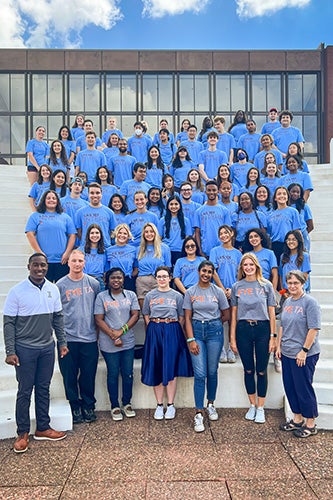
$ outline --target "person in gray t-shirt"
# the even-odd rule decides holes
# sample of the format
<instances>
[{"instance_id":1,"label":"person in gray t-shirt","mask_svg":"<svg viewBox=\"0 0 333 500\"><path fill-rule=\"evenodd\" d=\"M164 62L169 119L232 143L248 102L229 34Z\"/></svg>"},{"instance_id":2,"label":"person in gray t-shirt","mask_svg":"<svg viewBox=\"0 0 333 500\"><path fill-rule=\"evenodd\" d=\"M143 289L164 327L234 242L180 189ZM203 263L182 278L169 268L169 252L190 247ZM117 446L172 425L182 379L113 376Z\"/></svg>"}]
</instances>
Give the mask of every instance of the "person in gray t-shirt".
<instances>
[{"instance_id":1,"label":"person in gray t-shirt","mask_svg":"<svg viewBox=\"0 0 333 500\"><path fill-rule=\"evenodd\" d=\"M305 294L303 286L306 282L306 275L298 270L291 270L286 277L289 295L283 306L278 342L277 355L282 360L282 372L284 388L291 408L294 414L293 419L280 425L280 430L287 431L294 431L295 437L306 438L317 433L315 419L318 415L318 410L316 396L312 384L316 364L319 358L320 348L318 340L318 333L321 327L320 308L316 300L309 295Z\"/></svg>"},{"instance_id":2,"label":"person in gray t-shirt","mask_svg":"<svg viewBox=\"0 0 333 500\"><path fill-rule=\"evenodd\" d=\"M83 273L85 262L84 253L80 250L73 250L68 260L69 274L59 280L56 284L59 289L63 308L65 331L68 341L69 353L65 358L58 360L63 379L66 395L71 407L74 424L79 423L96 421L94 410L96 400L94 395L95 389L95 381L98 359L98 350L96 330L93 315L95 299L100 290L99 282L94 278Z\"/></svg>"},{"instance_id":3,"label":"person in gray t-shirt","mask_svg":"<svg viewBox=\"0 0 333 500\"><path fill-rule=\"evenodd\" d=\"M244 369L244 381L250 404L250 407L244 418L261 424L265 422L264 404L267 391L267 368L270 352L275 352L277 335L276 331L275 310L276 300L272 283L262 277L262 269L255 254L245 252L239 265L238 280L232 287L231 301L230 347L236 354L238 350Z\"/></svg>"}]
</instances>

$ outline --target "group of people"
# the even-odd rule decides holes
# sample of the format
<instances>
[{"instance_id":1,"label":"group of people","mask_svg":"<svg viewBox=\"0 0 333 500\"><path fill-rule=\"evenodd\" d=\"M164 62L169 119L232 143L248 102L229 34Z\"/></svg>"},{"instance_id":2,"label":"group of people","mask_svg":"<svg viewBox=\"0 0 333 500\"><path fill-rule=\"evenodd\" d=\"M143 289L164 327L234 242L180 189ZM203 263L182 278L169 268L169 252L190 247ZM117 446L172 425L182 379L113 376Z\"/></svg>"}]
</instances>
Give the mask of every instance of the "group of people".
<instances>
[{"instance_id":1,"label":"group of people","mask_svg":"<svg viewBox=\"0 0 333 500\"><path fill-rule=\"evenodd\" d=\"M157 403L154 419L174 419L176 412L174 404L177 376L194 377L195 420L194 428L198 433L204 430L204 396L207 391L207 413L210 420L219 419L215 406L219 361L234 362L238 352L244 367L244 381L250 405L245 418L260 423L265 422L264 404L267 388L267 366L270 352L275 353L276 367L281 359L286 392L295 415L291 423L284 424L283 430L292 430L302 438L315 433L316 399L310 389L318 351L318 332L320 325L318 306L309 295L303 295L303 288L309 291L309 233L313 228L312 215L307 203L312 187L307 165L302 156L304 138L299 130L291 126L292 113L272 108L261 135L256 133L256 124L240 110L226 133L224 117L206 118L200 132L187 120L183 120L181 131L174 138L166 120L161 120L159 132L152 138L147 134L147 123L135 122L133 136L127 141L112 118L102 139L97 138L91 121L77 115L73 129L63 125L50 150L44 140L45 128L37 127L36 138L28 142L28 175L32 185L29 195L33 211L26 225L27 237L35 253L29 265L40 259L37 283L30 271L28 281L42 292L46 283L55 282L63 309L67 343L56 330L60 352L59 361L67 398L70 402L74 423L95 421L94 385L98 358L98 345L107 365L107 382L113 420L136 416L131 404L135 337L133 328L142 312L147 330L142 365L142 383L153 387ZM14 451L26 451L29 428L26 416L18 426L19 437ZM276 293L279 289L285 301L281 317L282 328L278 337L275 321ZM285 358L292 359L306 391L289 380L297 375L289 365L286 383ZM12 341L6 360L21 372L21 364ZM224 349L223 324L229 322L229 341ZM36 428L42 433L49 430L45 415ZM118 384L119 372L122 378L122 406L119 402ZM19 346L27 347L27 338L20 332ZM26 406L32 388L23 389ZM12 297L10 292L6 304L10 312ZM167 406L164 412L164 388L166 388ZM300 309L294 304L293 300L301 300ZM309 320L307 307L315 320ZM9 336L16 335L13 328Z\"/></svg>"}]
</instances>

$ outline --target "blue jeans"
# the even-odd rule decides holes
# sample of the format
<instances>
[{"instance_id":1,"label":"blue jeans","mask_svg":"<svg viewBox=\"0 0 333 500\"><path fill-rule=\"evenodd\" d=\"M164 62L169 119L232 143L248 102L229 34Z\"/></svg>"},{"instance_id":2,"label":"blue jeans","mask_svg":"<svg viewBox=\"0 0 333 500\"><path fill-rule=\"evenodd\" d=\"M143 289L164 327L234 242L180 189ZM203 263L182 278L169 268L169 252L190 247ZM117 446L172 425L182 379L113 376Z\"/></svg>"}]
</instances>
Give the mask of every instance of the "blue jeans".
<instances>
[{"instance_id":1,"label":"blue jeans","mask_svg":"<svg viewBox=\"0 0 333 500\"><path fill-rule=\"evenodd\" d=\"M44 431L50 428L49 405L50 398L49 389L54 367L55 353L54 346L54 342L48 346L41 348L32 349L16 346L16 352L20 361L20 366L16 366L16 378L18 382L18 389L16 403L16 413L17 433L20 434L30 431L30 416L29 412L32 390L35 389L35 399L36 429L39 431Z\"/></svg>"},{"instance_id":2,"label":"blue jeans","mask_svg":"<svg viewBox=\"0 0 333 500\"><path fill-rule=\"evenodd\" d=\"M195 339L200 349L198 356L191 353L192 364L194 373L194 391L195 405L197 409L204 409L204 402L205 386L207 383L207 397L208 401L215 401L218 379L218 372L219 360L224 343L223 326L220 319L206 321L192 320L193 331Z\"/></svg>"},{"instance_id":3,"label":"blue jeans","mask_svg":"<svg viewBox=\"0 0 333 500\"><path fill-rule=\"evenodd\" d=\"M107 366L107 386L111 404L111 408L119 407L119 396L118 392L119 382L119 373L121 374L122 380L122 402L123 406L130 404L132 396L133 378L134 348L112 353L101 351Z\"/></svg>"}]
</instances>

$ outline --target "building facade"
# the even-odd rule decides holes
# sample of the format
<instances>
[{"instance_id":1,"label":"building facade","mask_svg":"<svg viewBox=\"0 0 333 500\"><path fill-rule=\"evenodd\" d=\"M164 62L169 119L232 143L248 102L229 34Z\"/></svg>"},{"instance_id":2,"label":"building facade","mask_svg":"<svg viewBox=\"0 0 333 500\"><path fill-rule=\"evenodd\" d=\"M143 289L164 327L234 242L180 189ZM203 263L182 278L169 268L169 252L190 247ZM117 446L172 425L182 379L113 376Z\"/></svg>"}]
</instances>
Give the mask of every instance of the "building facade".
<instances>
[{"instance_id":1,"label":"building facade","mask_svg":"<svg viewBox=\"0 0 333 500\"><path fill-rule=\"evenodd\" d=\"M273 106L279 109L290 109L294 114L293 125L301 129L305 138L305 158L312 163L328 161L330 139L333 135L333 46L321 46L317 50L237 51L162 51L134 50L128 51L9 49L0 49L0 155L10 163L16 164L24 162L26 141L33 137L35 128L40 124L46 127L48 141L54 140L63 123L71 126L77 113L82 113L93 120L97 134L103 134L109 115L117 116L118 124L126 136L131 136L134 121L143 119L148 122L150 134L156 132L160 118L167 118L172 131L179 132L181 120L188 117L200 129L203 118L208 115L223 114L229 126L237 109L244 109L257 123L258 131L266 120L267 110Z\"/></svg>"}]
</instances>

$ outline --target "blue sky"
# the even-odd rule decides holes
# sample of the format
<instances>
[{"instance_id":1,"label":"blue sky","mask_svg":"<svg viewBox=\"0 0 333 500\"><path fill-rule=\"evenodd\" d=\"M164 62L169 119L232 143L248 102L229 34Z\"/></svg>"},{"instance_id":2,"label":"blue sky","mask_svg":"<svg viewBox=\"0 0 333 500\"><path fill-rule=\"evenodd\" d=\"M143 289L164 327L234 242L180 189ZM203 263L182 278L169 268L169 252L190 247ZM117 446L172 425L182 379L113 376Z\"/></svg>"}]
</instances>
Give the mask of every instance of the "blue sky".
<instances>
[{"instance_id":1,"label":"blue sky","mask_svg":"<svg viewBox=\"0 0 333 500\"><path fill-rule=\"evenodd\" d=\"M333 0L98 0L94 3L89 0L37 0L29 2L25 0L6 0L2 10L3 25L7 28L0 33L0 47L65 48L111 49L316 49L321 41L327 45L333 45Z\"/></svg>"}]
</instances>

